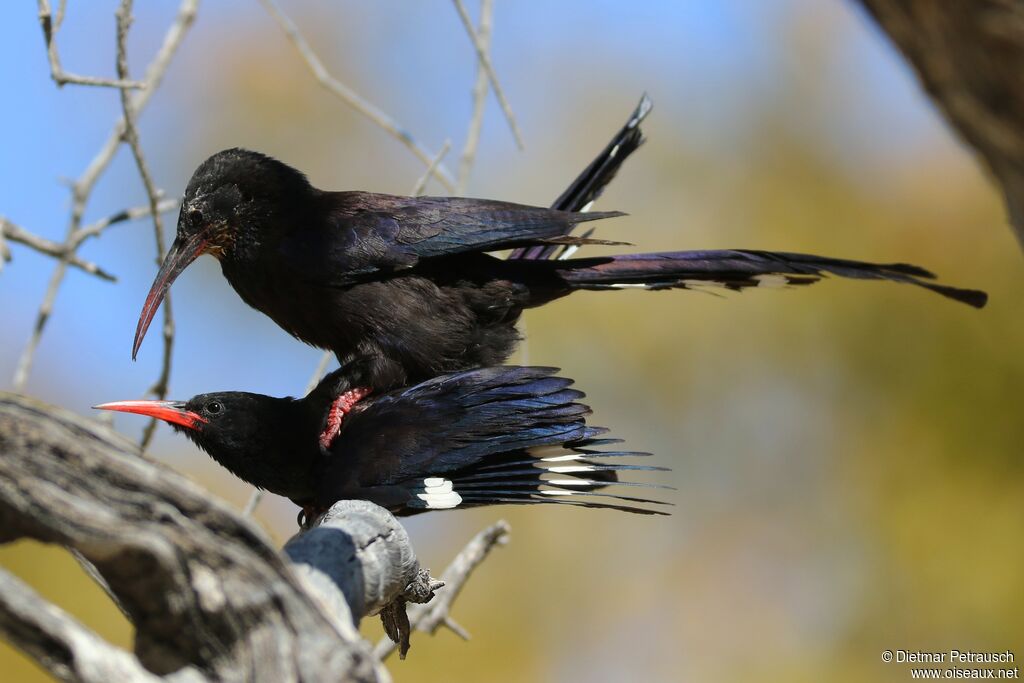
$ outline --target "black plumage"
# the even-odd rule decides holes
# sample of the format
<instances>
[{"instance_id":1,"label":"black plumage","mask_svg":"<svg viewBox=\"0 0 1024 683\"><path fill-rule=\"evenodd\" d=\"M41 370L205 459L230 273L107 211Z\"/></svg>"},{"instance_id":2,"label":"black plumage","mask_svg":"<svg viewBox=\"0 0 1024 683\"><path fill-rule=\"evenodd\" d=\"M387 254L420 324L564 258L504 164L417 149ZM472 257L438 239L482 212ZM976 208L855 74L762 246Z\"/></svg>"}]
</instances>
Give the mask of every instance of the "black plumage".
<instances>
[{"instance_id":1,"label":"black plumage","mask_svg":"<svg viewBox=\"0 0 1024 683\"><path fill-rule=\"evenodd\" d=\"M647 506L659 501L604 491L608 486L659 487L653 484L618 481L618 472L665 470L653 465L619 463L618 458L635 458L649 454L617 450L613 439L601 438L606 430L586 425L590 409L579 401L585 396L551 368L500 366L444 375L408 388L372 395L355 405L334 433L331 429L331 411L337 400L353 388L350 378L341 370L329 375L303 399L279 398L243 392L204 393L185 402L155 401L128 401L104 404L96 408L149 415L167 421L240 478L256 486L287 497L314 513L342 499L366 499L381 505L399 515L493 504L549 504L607 508L647 514L665 514Z\"/></svg>"},{"instance_id":2,"label":"black plumage","mask_svg":"<svg viewBox=\"0 0 1024 683\"><path fill-rule=\"evenodd\" d=\"M582 213L488 200L441 197L410 198L361 192L324 192L313 187L299 171L257 152L233 149L217 153L198 167L186 190L179 218L177 236L146 301L136 333L133 357L166 290L180 271L201 254L210 253L220 260L223 274L245 302L269 316L286 331L309 344L334 351L342 365L367 358L365 382L376 391L422 381L439 374L499 363L508 358L519 338L515 326L523 309L538 306L582 289L685 289L715 285L731 289L812 283L826 274L910 283L973 306L983 306L986 294L932 283L928 271L904 264L876 264L798 254L737 250L662 253L548 261L553 246L586 244L590 238L567 235L578 223L620 215L616 212ZM619 135L588 170L593 172L562 198L562 205L580 209L579 201L597 194L618 167L618 152L630 153L643 140L637 123ZM487 252L510 248L528 249L513 256L538 256L501 260Z\"/></svg>"},{"instance_id":3,"label":"black plumage","mask_svg":"<svg viewBox=\"0 0 1024 683\"><path fill-rule=\"evenodd\" d=\"M653 105L649 97L644 94L633 113L597 157L586 167L552 205L552 209L577 212L586 212L601 195L606 187L615 177L625 160L642 145L645 140L640 125L652 109ZM514 249L509 255L508 259L548 259L554 257L560 248L550 245ZM563 246L561 256L566 257L575 246ZM587 238L592 230L583 235Z\"/></svg>"}]
</instances>

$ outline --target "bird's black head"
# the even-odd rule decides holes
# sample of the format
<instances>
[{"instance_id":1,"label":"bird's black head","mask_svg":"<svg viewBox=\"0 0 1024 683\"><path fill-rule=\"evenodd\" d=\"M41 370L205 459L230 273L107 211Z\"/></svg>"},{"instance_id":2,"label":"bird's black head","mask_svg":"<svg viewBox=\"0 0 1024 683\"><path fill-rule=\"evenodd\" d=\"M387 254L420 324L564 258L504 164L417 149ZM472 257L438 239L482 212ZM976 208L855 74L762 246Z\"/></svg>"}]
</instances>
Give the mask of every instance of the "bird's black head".
<instances>
[{"instance_id":1,"label":"bird's black head","mask_svg":"<svg viewBox=\"0 0 1024 683\"><path fill-rule=\"evenodd\" d=\"M102 404L95 408L140 414L163 420L187 436L219 463L241 478L258 487L298 500L308 497L311 484L309 470L319 453L315 434L299 401L243 392L218 392L198 395L186 402L172 401L124 401Z\"/></svg>"},{"instance_id":2,"label":"bird's black head","mask_svg":"<svg viewBox=\"0 0 1024 683\"><path fill-rule=\"evenodd\" d=\"M248 232L261 232L281 223L274 219L306 204L312 187L300 171L267 155L239 148L232 148L216 153L200 164L187 185L182 201L177 228L177 239L187 241L200 234L204 243L203 253L209 253L218 258L231 255Z\"/></svg>"},{"instance_id":3,"label":"bird's black head","mask_svg":"<svg viewBox=\"0 0 1024 683\"><path fill-rule=\"evenodd\" d=\"M137 327L132 354L134 359L153 317L163 298L177 276L200 255L208 253L219 259L243 259L255 252L258 246L274 236L269 232L286 229L290 223L301 219L310 195L315 191L301 172L271 157L244 149L233 148L216 153L207 159L196 169L184 193L178 219L176 237L161 266L145 302Z\"/></svg>"}]
</instances>

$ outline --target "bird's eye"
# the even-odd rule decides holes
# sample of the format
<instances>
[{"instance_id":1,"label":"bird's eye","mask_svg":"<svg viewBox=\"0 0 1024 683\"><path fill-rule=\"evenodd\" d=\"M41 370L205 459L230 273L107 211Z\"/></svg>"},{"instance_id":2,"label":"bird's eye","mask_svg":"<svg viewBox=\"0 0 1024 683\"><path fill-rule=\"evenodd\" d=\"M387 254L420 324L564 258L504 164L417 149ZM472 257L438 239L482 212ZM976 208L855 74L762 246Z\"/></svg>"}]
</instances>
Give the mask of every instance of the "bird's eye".
<instances>
[{"instance_id":1,"label":"bird's eye","mask_svg":"<svg viewBox=\"0 0 1024 683\"><path fill-rule=\"evenodd\" d=\"M203 215L201 211L193 209L188 212L188 218L189 222L193 225L200 225L203 221Z\"/></svg>"},{"instance_id":2,"label":"bird's eye","mask_svg":"<svg viewBox=\"0 0 1024 683\"><path fill-rule=\"evenodd\" d=\"M206 412L210 414L219 414L223 408L221 403L217 401L212 401L206 405Z\"/></svg>"}]
</instances>

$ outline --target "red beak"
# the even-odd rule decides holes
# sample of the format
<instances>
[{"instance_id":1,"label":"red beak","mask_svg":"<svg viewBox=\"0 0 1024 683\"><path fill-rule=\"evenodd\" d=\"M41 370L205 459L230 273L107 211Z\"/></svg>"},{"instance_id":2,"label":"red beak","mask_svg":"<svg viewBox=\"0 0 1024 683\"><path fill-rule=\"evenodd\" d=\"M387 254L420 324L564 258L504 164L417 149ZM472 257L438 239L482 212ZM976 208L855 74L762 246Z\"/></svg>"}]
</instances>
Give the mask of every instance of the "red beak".
<instances>
[{"instance_id":1,"label":"red beak","mask_svg":"<svg viewBox=\"0 0 1024 683\"><path fill-rule=\"evenodd\" d=\"M186 410L184 403L173 401L161 401L136 400L132 401L121 401L102 404L92 407L96 409L133 413L160 419L166 422L179 425L196 430L200 425L209 422L205 418L194 412Z\"/></svg>"},{"instance_id":2,"label":"red beak","mask_svg":"<svg viewBox=\"0 0 1024 683\"><path fill-rule=\"evenodd\" d=\"M175 239L160 268L144 304L138 323L132 350L132 359L135 360L143 339L159 306L173 282L183 270L202 254L208 243L205 230L183 241L180 236Z\"/></svg>"}]
</instances>

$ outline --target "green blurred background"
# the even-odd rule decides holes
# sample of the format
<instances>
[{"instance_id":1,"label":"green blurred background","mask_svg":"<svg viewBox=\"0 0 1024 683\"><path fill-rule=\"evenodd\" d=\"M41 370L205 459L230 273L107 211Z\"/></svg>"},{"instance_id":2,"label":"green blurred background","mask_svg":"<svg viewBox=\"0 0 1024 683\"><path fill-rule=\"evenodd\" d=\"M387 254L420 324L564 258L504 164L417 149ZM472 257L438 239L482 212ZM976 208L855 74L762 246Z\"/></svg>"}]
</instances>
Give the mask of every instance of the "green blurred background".
<instances>
[{"instance_id":1,"label":"green blurred background","mask_svg":"<svg viewBox=\"0 0 1024 683\"><path fill-rule=\"evenodd\" d=\"M493 60L524 131L526 151L517 151L492 97L469 195L548 204L604 144L646 89L656 106L644 129L649 138L599 203L631 214L600 227L598 237L629 240L644 250L745 247L922 264L951 284L987 289L992 303L980 312L906 286L833 280L807 289L712 296L688 292L583 293L525 315L529 340L516 361L560 366L589 396L594 421L672 466L674 516L650 519L600 511L498 508L421 516L407 524L423 563L439 572L475 531L503 516L513 524L512 542L489 559L466 588L453 615L474 637L415 634L409 660L389 664L397 681L820 681L908 680L907 665L881 663L883 649L1024 651L1022 418L1024 259L1006 224L999 197L970 154L948 131L890 45L855 7L837 0L543 3L498 1ZM204 3L196 26L142 121L141 135L159 186L179 194L196 164L214 150L235 145L257 148L304 168L317 186L407 193L423 168L406 150L320 89L257 2ZM394 115L433 150L452 137L454 168L471 111L472 50L449 3L310 2L283 3L337 76ZM57 179L78 175L106 137L119 108L114 91L52 86L33 7L0 9L0 66L11 104L0 115L0 214L56 240L66 226L67 192ZM115 286L72 272L59 299L28 392L85 413L92 403L140 396L158 372L159 336L153 336L132 365L128 348L140 304L155 270L148 222L118 227L82 252L122 278ZM319 357L238 301L211 259L203 259L174 286L179 336L171 394L181 399L206 390L241 389L281 395L300 393ZM131 629L62 550L20 542L0 549L0 563L113 642L130 648ZM54 264L14 244L14 261L0 274L0 388L7 388ZM82 73L112 74L115 3L71 3L61 38L65 68ZM240 507L250 492L190 445L163 429L152 452ZM130 155L123 149L89 207L87 221L143 200ZM135 74L150 57L175 7L140 6L131 45ZM294 531L295 507L267 499L256 518L280 544ZM34 664L0 643L0 680L47 680ZM119 416L117 427L136 436L143 421Z\"/></svg>"}]
</instances>

